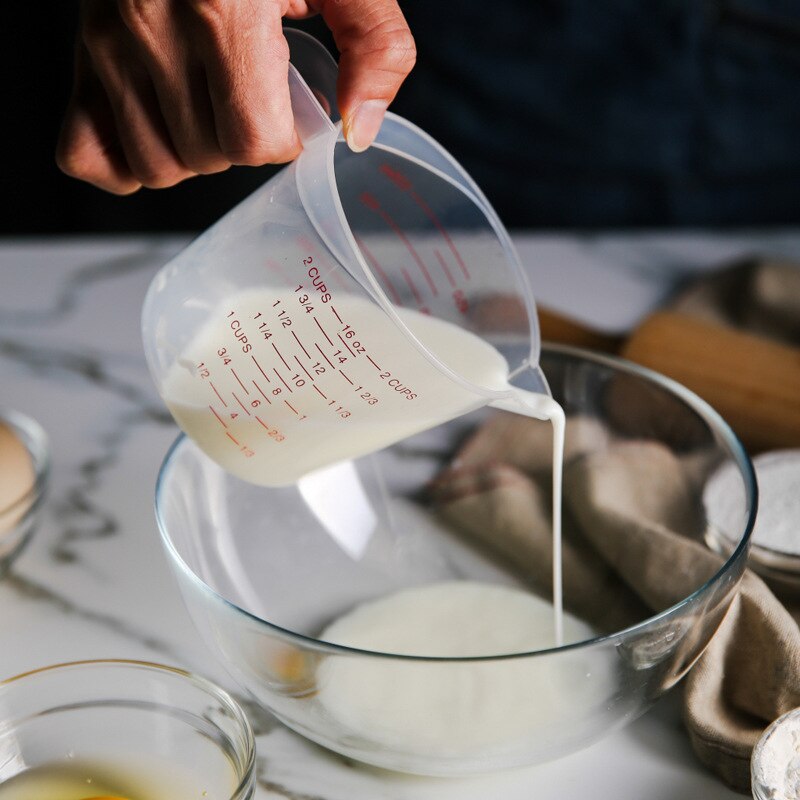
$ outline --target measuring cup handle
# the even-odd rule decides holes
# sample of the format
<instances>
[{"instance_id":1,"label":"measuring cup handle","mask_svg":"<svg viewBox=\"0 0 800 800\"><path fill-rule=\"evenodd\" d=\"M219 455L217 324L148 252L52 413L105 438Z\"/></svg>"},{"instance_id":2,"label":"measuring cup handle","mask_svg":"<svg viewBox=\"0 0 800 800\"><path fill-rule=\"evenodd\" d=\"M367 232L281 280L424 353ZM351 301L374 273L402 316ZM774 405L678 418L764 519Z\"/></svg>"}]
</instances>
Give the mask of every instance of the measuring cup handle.
<instances>
[{"instance_id":1,"label":"measuring cup handle","mask_svg":"<svg viewBox=\"0 0 800 800\"><path fill-rule=\"evenodd\" d=\"M290 47L290 60L288 78L295 128L304 146L321 134L331 134L335 129L335 124L340 118L336 97L338 70L336 63L323 45L310 35L298 30L285 28L283 33Z\"/></svg>"}]
</instances>

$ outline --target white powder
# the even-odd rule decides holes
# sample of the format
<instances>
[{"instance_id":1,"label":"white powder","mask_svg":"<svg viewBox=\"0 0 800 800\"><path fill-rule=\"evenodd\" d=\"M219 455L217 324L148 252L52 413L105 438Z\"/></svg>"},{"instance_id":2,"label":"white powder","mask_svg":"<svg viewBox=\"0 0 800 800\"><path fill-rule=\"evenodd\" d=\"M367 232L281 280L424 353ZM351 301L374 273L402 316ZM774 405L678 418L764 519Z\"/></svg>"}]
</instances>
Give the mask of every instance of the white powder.
<instances>
[{"instance_id":1,"label":"white powder","mask_svg":"<svg viewBox=\"0 0 800 800\"><path fill-rule=\"evenodd\" d=\"M752 535L752 544L784 553L800 555L800 449L774 451L762 454L753 459L759 491L759 502L757 518ZM737 467L729 463L712 476L705 489L704 497L709 520L726 538L735 540L743 529L744 517L744 489Z\"/></svg>"},{"instance_id":2,"label":"white powder","mask_svg":"<svg viewBox=\"0 0 800 800\"><path fill-rule=\"evenodd\" d=\"M467 754L484 759L530 740L588 714L587 708L600 714L615 690L611 669L589 649L549 658L527 657L485 661L410 661L377 657L329 657L322 664L317 672L318 699L326 714L335 720L348 735L358 735L389 749L441 758ZM552 604L520 589L469 581L450 581L405 589L361 605L334 621L322 634L321 639L363 649L401 654L457 658L529 652L555 646ZM567 643L585 640L594 634L588 626L568 613L564 615L564 635Z\"/></svg>"},{"instance_id":3,"label":"white powder","mask_svg":"<svg viewBox=\"0 0 800 800\"><path fill-rule=\"evenodd\" d=\"M782 716L767 729L754 750L752 764L752 780L754 796L759 800L797 800L800 796L800 707Z\"/></svg>"}]
</instances>

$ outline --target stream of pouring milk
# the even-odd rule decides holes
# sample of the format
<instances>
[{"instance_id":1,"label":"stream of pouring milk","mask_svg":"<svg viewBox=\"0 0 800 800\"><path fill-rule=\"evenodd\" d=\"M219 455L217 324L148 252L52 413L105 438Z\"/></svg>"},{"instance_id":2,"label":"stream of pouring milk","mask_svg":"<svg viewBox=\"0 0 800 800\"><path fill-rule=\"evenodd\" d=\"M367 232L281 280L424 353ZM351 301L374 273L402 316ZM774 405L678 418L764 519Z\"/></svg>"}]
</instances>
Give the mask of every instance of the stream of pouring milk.
<instances>
[{"instance_id":1,"label":"stream of pouring milk","mask_svg":"<svg viewBox=\"0 0 800 800\"><path fill-rule=\"evenodd\" d=\"M317 469L368 453L486 405L491 398L463 387L420 353L408 336L376 303L354 295L318 294L302 284L294 291L268 288L243 291L227 299L211 313L208 322L189 343L164 379L160 391L177 422L207 454L229 471L253 483L268 486L288 485ZM561 563L561 480L565 421L562 409L552 398L510 386L508 364L496 349L478 336L454 324L409 309L396 308L399 317L416 338L464 381L502 395L490 405L553 423L553 621L556 645L563 642Z\"/></svg>"}]
</instances>

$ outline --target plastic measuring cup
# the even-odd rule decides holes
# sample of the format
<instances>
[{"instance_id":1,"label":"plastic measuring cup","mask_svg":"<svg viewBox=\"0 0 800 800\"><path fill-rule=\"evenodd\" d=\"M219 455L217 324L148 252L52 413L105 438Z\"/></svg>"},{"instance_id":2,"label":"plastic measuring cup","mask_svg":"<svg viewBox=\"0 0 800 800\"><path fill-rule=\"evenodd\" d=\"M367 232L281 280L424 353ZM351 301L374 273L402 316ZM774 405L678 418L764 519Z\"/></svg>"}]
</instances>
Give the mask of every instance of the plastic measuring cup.
<instances>
[{"instance_id":1,"label":"plastic measuring cup","mask_svg":"<svg viewBox=\"0 0 800 800\"><path fill-rule=\"evenodd\" d=\"M148 290L142 316L144 351L158 390L181 427L221 466L246 480L267 485L284 485L319 467L368 452L487 404L518 408L511 382L516 377L531 391L548 391L538 367L539 337L534 301L513 245L491 206L469 176L433 139L407 121L389 112L373 147L356 155L345 144L338 121L335 62L315 39L296 31L285 31L292 52L289 79L295 123L304 148L299 157L199 237L159 272Z\"/></svg>"}]
</instances>

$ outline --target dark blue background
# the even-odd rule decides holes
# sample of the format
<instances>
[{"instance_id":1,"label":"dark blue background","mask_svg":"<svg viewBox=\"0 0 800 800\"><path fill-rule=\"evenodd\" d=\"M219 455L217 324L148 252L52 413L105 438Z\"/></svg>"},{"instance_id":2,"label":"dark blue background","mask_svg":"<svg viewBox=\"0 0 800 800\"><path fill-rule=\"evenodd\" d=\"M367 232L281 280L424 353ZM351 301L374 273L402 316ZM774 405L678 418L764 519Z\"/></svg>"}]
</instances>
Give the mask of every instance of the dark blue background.
<instances>
[{"instance_id":1,"label":"dark blue background","mask_svg":"<svg viewBox=\"0 0 800 800\"><path fill-rule=\"evenodd\" d=\"M393 109L421 125L444 144L471 172L509 226L535 228L756 225L800 222L800 1L782 0L400 0L418 43L419 62ZM59 121L68 96L75 7L70 1L50 4L14 3L4 8L2 203L0 233L202 229L268 177L273 168L232 170L225 175L196 179L173 189L118 199L60 175L52 162Z\"/></svg>"}]
</instances>

